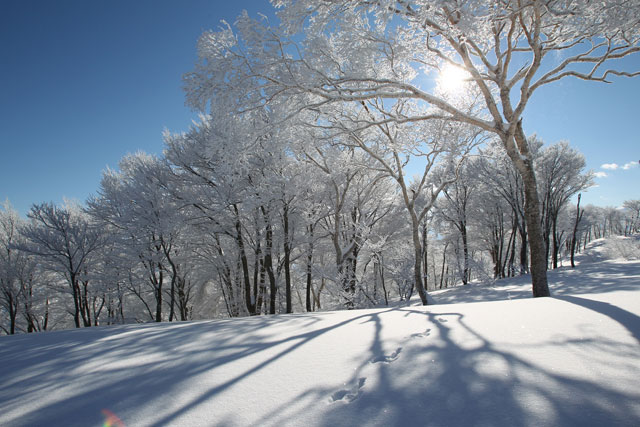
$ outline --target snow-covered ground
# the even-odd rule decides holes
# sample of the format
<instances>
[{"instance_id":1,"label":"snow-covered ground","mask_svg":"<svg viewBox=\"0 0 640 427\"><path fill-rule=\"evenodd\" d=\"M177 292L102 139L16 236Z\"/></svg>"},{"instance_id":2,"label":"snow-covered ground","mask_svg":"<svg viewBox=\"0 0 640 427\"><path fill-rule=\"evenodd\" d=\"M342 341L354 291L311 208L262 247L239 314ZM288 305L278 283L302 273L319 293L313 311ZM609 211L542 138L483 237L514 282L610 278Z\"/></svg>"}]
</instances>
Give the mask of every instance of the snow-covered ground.
<instances>
[{"instance_id":1,"label":"snow-covered ground","mask_svg":"<svg viewBox=\"0 0 640 427\"><path fill-rule=\"evenodd\" d=\"M526 278L434 292L432 296L438 305L193 322L105 327L0 338L0 426L98 426L102 425L163 426L301 425L305 426L404 425L439 426L640 426L640 262L627 253L626 260L612 260L621 254L610 249L612 243L599 241L581 257L578 268L549 272L554 298L532 299Z\"/></svg>"}]
</instances>

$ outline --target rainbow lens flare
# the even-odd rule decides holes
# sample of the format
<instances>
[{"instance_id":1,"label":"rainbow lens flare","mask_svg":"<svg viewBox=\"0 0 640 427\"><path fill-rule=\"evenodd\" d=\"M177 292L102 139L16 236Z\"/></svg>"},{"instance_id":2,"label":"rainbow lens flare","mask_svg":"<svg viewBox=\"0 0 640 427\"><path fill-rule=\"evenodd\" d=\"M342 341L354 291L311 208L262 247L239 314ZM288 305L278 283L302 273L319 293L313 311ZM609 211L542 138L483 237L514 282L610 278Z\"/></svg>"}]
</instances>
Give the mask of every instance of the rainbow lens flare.
<instances>
[{"instance_id":1,"label":"rainbow lens flare","mask_svg":"<svg viewBox=\"0 0 640 427\"><path fill-rule=\"evenodd\" d=\"M125 424L112 412L106 409L102 409L101 413L105 416L105 420L103 424L103 427L125 427Z\"/></svg>"}]
</instances>

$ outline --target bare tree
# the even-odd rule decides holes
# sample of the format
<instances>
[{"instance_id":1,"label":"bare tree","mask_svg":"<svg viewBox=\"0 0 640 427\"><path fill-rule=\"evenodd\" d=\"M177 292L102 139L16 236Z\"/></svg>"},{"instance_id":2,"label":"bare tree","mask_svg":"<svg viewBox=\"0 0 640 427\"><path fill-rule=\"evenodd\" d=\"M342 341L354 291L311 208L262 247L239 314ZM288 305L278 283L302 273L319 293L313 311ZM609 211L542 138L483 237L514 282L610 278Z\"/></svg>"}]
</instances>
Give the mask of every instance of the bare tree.
<instances>
[{"instance_id":1,"label":"bare tree","mask_svg":"<svg viewBox=\"0 0 640 427\"><path fill-rule=\"evenodd\" d=\"M91 268L91 256L104 244L106 237L100 228L91 223L90 219L78 208L73 206L59 207L51 203L43 203L33 206L27 216L32 220L21 228L21 233L25 236L26 242L18 246L19 249L37 256L42 260L46 268L61 275L65 278L72 295L74 305L73 314L75 326L79 328L81 324L86 327L97 324L99 313L91 311L91 293L88 273Z\"/></svg>"},{"instance_id":2,"label":"bare tree","mask_svg":"<svg viewBox=\"0 0 640 427\"><path fill-rule=\"evenodd\" d=\"M469 124L496 135L522 178L525 192L525 214L531 251L531 270L534 296L548 296L545 250L540 214L541 206L531 150L522 122L532 96L541 87L569 77L608 83L613 76L633 76L639 73L615 68L614 61L638 52L640 4L618 0L593 1L527 0L488 1L428 0L412 2L396 0L319 2L312 0L283 0L278 2L281 28L274 28L243 15L238 19L239 37L229 28L202 36L199 49L200 61L193 72L186 76L188 100L191 105L203 109L213 100L231 105L234 111L246 111L266 105L288 103L291 116L305 109L320 109L332 104L357 104L376 99L385 99L387 103L409 99L417 100L425 107L403 114L386 114L375 122L362 122L363 127L392 122L418 122L436 118ZM453 96L447 89L456 74L466 82L463 99ZM443 84L434 86L430 79L435 73Z\"/></svg>"}]
</instances>

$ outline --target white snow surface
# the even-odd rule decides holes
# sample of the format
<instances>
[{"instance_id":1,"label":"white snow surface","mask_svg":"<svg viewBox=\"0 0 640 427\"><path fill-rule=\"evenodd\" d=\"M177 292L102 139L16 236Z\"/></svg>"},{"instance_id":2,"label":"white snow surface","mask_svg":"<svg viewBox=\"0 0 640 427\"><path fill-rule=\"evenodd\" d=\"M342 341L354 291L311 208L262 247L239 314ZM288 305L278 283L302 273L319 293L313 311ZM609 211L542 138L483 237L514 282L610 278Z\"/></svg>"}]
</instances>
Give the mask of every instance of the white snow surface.
<instances>
[{"instance_id":1,"label":"white snow surface","mask_svg":"<svg viewBox=\"0 0 640 427\"><path fill-rule=\"evenodd\" d=\"M434 305L272 316L223 320L103 327L16 336L0 337L0 426L83 426L120 425L105 420L104 409L116 414L126 426L359 426L593 426L640 425L640 262L631 256L616 260L606 254L606 242L597 242L581 257L577 269L564 268L548 273L553 297L532 299L528 277L499 281L491 285L471 285L432 293Z\"/></svg>"}]
</instances>

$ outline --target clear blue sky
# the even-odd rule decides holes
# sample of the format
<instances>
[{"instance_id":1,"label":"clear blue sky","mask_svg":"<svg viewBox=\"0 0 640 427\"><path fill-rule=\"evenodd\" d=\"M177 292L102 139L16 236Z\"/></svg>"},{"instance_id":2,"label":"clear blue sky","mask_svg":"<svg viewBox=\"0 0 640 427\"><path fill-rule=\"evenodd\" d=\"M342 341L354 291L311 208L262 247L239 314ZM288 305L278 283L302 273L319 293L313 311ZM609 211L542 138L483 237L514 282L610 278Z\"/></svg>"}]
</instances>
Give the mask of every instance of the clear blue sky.
<instances>
[{"instance_id":1,"label":"clear blue sky","mask_svg":"<svg viewBox=\"0 0 640 427\"><path fill-rule=\"evenodd\" d=\"M192 69L196 56L196 41L203 31L217 28L221 19L231 22L245 8L252 14L271 10L267 0L208 1L204 0L0 0L0 203L7 198L20 213L26 214L31 204L46 201L61 203L64 197L82 201L97 190L103 169L107 166L116 167L122 155L140 150L160 155L163 145L161 134L164 128L177 132L187 129L194 114L184 106L181 76ZM588 167L608 175L597 179L598 186L583 196L584 203L619 205L623 200L640 198L640 167L622 169L623 164L640 161L639 113L636 102L640 94L640 78L616 81L612 86L566 80L537 93L525 119L526 133L536 132L548 143L565 139L587 156ZM619 164L617 169L601 170L601 164ZM630 62L632 69L640 70L640 57Z\"/></svg>"}]
</instances>

